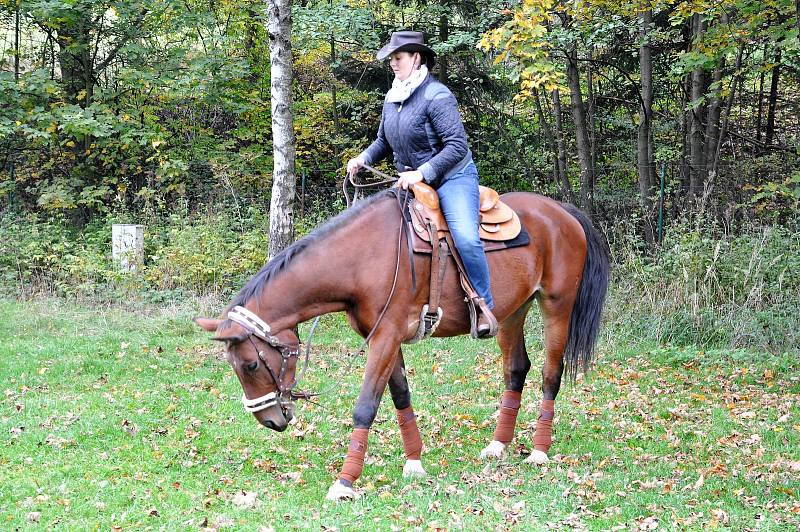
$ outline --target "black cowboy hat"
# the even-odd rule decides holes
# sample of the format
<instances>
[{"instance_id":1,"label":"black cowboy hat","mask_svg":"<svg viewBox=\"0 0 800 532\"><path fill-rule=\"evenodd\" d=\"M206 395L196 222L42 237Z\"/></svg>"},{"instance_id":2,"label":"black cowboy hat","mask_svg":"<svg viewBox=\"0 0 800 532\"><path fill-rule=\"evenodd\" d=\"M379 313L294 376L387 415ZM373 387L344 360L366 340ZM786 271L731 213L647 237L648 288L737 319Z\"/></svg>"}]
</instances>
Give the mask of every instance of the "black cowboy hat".
<instances>
[{"instance_id":1,"label":"black cowboy hat","mask_svg":"<svg viewBox=\"0 0 800 532\"><path fill-rule=\"evenodd\" d=\"M426 63L429 68L434 67L436 53L429 47L425 43L424 37L423 33L414 31L399 31L392 34L389 42L377 52L377 60L383 60L393 53L397 51L419 52L426 57Z\"/></svg>"}]
</instances>

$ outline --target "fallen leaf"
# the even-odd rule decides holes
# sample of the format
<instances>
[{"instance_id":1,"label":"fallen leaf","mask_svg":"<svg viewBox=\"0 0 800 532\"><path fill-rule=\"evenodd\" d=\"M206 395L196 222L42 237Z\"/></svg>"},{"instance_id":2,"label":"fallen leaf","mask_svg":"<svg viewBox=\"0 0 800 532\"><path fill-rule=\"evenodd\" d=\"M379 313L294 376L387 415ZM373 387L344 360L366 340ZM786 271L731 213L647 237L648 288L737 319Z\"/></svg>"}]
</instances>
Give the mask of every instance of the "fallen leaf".
<instances>
[{"instance_id":1,"label":"fallen leaf","mask_svg":"<svg viewBox=\"0 0 800 532\"><path fill-rule=\"evenodd\" d=\"M234 496L232 500L234 505L240 508L248 508L252 507L256 504L258 495L257 492L253 492L239 491Z\"/></svg>"}]
</instances>

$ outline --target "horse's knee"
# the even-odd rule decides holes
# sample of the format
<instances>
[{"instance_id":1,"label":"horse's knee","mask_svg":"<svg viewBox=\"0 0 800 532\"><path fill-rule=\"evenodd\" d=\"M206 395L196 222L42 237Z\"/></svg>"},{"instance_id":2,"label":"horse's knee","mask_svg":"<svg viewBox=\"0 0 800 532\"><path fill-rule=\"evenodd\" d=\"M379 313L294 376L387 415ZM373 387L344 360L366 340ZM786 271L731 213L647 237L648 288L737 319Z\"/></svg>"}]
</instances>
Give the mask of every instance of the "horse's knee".
<instances>
[{"instance_id":1,"label":"horse's knee","mask_svg":"<svg viewBox=\"0 0 800 532\"><path fill-rule=\"evenodd\" d=\"M393 403L396 409L400 410L406 408L411 405L411 400L410 391L407 385L405 387L401 387L397 389L390 387L390 391Z\"/></svg>"},{"instance_id":2,"label":"horse's knee","mask_svg":"<svg viewBox=\"0 0 800 532\"><path fill-rule=\"evenodd\" d=\"M551 365L546 364L542 371L542 389L546 396L549 395L554 398L559 392L562 379L564 364L562 359L557 365L549 366Z\"/></svg>"},{"instance_id":3,"label":"horse's knee","mask_svg":"<svg viewBox=\"0 0 800 532\"><path fill-rule=\"evenodd\" d=\"M377 411L377 405L370 402L369 403L357 404L353 412L353 420L355 428L369 428L376 417Z\"/></svg>"},{"instance_id":4,"label":"horse's knee","mask_svg":"<svg viewBox=\"0 0 800 532\"><path fill-rule=\"evenodd\" d=\"M530 360L525 356L514 360L508 369L508 388L517 391L521 391L524 387L526 378L531 366Z\"/></svg>"}]
</instances>

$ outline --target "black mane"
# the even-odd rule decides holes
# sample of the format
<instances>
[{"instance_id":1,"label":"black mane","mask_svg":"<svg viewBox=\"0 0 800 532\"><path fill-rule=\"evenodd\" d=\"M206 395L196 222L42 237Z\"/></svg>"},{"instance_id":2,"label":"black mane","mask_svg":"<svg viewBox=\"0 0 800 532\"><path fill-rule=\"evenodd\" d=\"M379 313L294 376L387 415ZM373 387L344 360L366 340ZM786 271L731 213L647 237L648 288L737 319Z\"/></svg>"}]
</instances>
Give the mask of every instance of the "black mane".
<instances>
[{"instance_id":1,"label":"black mane","mask_svg":"<svg viewBox=\"0 0 800 532\"><path fill-rule=\"evenodd\" d=\"M348 224L370 206L390 196L397 196L397 189L388 189L369 196L358 202L353 206L343 211L310 233L281 251L247 282L235 298L230 307L243 305L261 293L265 286L283 270L299 255L306 249L323 240L338 228Z\"/></svg>"}]
</instances>

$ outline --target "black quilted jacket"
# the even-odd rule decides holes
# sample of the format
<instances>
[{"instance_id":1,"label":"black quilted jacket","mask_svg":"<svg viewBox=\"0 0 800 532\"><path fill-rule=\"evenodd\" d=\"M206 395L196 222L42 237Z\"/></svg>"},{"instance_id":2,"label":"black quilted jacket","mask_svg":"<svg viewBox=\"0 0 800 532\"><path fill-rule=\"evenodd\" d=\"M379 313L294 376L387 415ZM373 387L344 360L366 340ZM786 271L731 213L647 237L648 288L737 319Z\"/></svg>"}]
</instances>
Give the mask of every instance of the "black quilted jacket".
<instances>
[{"instance_id":1,"label":"black quilted jacket","mask_svg":"<svg viewBox=\"0 0 800 532\"><path fill-rule=\"evenodd\" d=\"M423 175L426 183L437 189L450 176L456 173L472 160L456 99L447 87L429 75L403 103L384 102L381 122L376 140L362 153L366 163L371 165L387 156L391 151L394 155L394 161L398 171L418 169Z\"/></svg>"}]
</instances>

